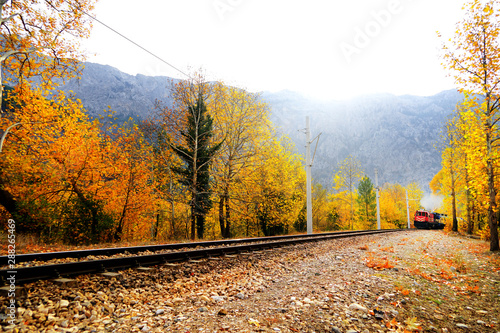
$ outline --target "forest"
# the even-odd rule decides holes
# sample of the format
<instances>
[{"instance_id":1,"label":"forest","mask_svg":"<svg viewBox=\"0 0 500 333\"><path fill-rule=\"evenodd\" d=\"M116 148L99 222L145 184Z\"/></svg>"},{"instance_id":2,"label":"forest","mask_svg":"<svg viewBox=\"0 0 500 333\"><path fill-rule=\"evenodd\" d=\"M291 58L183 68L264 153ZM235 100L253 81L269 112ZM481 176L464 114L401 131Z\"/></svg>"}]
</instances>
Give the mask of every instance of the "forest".
<instances>
[{"instance_id":1,"label":"forest","mask_svg":"<svg viewBox=\"0 0 500 333\"><path fill-rule=\"evenodd\" d=\"M304 232L306 228L306 197L304 161L288 138L280 133L270 120L270 108L258 95L220 82L208 82L202 71L192 72L183 80L176 81L165 87L173 99L173 104L157 101L154 115L145 121L138 122L131 119L123 124L113 121L114 110L108 109L105 117L90 118L79 99L58 89L58 83L76 76L84 58L78 47L78 40L88 37L93 22L85 13L91 13L96 0L38 1L38 6L31 6L28 0L12 2L0 0L0 16L3 41L0 52L2 79L0 130L0 219L4 225L10 217L16 221L16 233L33 235L42 243L85 244L132 241L139 242L231 238ZM498 34L500 30L496 0L483 5L473 0L455 39L444 50L445 67L455 74L460 91L466 96L446 126L446 147L442 148L442 169L430 184L431 189L446 198L440 212L449 214L448 224L451 230L478 234L491 241L491 250L498 250L498 210L497 206L498 134ZM332 188L326 188L318 183L313 184L313 226L315 232L355 229L373 229L377 227L376 198L379 194L381 228L407 228L408 210L411 220L424 194L418 183L378 185L364 173L362 164L353 153L332 169Z\"/></svg>"}]
</instances>

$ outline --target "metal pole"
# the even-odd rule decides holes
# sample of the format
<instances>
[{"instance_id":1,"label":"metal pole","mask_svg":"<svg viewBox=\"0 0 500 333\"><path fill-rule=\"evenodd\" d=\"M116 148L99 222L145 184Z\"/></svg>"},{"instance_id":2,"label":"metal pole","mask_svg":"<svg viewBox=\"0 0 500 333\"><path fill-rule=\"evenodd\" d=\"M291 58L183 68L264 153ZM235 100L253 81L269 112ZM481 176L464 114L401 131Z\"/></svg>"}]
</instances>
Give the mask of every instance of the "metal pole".
<instances>
[{"instance_id":1,"label":"metal pole","mask_svg":"<svg viewBox=\"0 0 500 333\"><path fill-rule=\"evenodd\" d=\"M408 193L406 189L405 188L406 200L407 216L407 221L408 229L410 229L411 228L410 223L409 205Z\"/></svg>"},{"instance_id":2,"label":"metal pole","mask_svg":"<svg viewBox=\"0 0 500 333\"><path fill-rule=\"evenodd\" d=\"M379 199L380 193L379 195L378 177L378 173L377 169L375 169L376 187L376 196L377 214L377 229L379 230L381 229L380 212Z\"/></svg>"},{"instance_id":3,"label":"metal pole","mask_svg":"<svg viewBox=\"0 0 500 333\"><path fill-rule=\"evenodd\" d=\"M305 129L306 137L306 177L307 199L307 234L313 234L312 215L312 204L311 181L311 165L312 167L311 158L311 154L310 150L311 140L310 125L309 118L307 115L306 120L306 131Z\"/></svg>"},{"instance_id":4,"label":"metal pole","mask_svg":"<svg viewBox=\"0 0 500 333\"><path fill-rule=\"evenodd\" d=\"M3 148L4 141L8 133L13 127L21 125L22 123L18 122L20 123L16 123L8 127L3 134L0 140L0 153L2 152L2 148Z\"/></svg>"}]
</instances>

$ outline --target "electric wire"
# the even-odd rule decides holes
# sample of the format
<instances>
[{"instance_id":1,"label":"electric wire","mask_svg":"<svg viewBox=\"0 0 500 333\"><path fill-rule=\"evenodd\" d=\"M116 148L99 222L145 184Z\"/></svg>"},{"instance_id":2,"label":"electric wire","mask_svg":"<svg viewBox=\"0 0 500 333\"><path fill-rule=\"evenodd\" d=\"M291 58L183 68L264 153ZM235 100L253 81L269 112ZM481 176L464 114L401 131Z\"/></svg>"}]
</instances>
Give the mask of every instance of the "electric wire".
<instances>
[{"instance_id":1,"label":"electric wire","mask_svg":"<svg viewBox=\"0 0 500 333\"><path fill-rule=\"evenodd\" d=\"M141 49L157 59L172 68L190 79L194 79L192 77L181 70L147 49L116 30L90 14L78 6L75 5L71 3L67 0L64 0L67 4L77 9L90 18L96 22L97 22L106 28L110 30Z\"/></svg>"}]
</instances>

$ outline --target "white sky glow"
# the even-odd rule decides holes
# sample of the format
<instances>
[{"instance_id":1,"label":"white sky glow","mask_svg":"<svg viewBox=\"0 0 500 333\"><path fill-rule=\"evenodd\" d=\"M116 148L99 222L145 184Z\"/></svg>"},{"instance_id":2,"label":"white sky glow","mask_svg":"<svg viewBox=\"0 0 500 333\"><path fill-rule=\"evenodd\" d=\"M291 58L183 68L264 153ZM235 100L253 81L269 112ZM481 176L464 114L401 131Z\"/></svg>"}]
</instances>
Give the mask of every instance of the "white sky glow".
<instances>
[{"instance_id":1,"label":"white sky glow","mask_svg":"<svg viewBox=\"0 0 500 333\"><path fill-rule=\"evenodd\" d=\"M218 80L253 91L277 91L286 89L296 91L308 96L323 99L344 99L365 94L379 93L430 95L455 87L441 65L440 51L443 40L438 38L436 31L440 31L446 40L452 37L456 23L463 17L463 1L451 0L301 0L119 0L99 0L95 13L97 18L186 73L202 68L210 80ZM83 45L88 54L88 61L111 65L129 74L162 75L178 78L185 78L181 74L98 23L94 23L93 35Z\"/></svg>"}]
</instances>

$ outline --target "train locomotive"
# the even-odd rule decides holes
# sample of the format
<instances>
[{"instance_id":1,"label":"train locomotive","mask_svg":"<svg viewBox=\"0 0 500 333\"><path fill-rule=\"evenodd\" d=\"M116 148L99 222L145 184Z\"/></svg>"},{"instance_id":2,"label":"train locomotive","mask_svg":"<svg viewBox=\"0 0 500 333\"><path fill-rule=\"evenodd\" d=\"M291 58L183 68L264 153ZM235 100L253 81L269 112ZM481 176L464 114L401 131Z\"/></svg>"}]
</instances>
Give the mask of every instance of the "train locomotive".
<instances>
[{"instance_id":1,"label":"train locomotive","mask_svg":"<svg viewBox=\"0 0 500 333\"><path fill-rule=\"evenodd\" d=\"M430 212L423 210L419 210L415 212L414 219L414 224L415 228L422 229L444 229L445 223L439 222L447 215L434 212Z\"/></svg>"}]
</instances>

